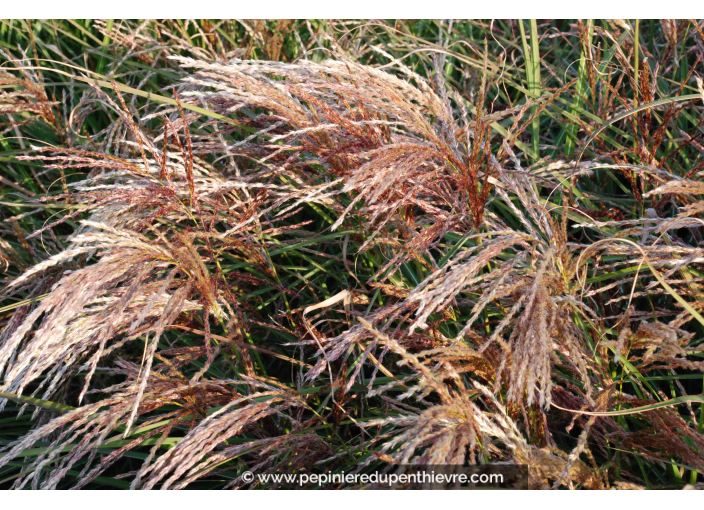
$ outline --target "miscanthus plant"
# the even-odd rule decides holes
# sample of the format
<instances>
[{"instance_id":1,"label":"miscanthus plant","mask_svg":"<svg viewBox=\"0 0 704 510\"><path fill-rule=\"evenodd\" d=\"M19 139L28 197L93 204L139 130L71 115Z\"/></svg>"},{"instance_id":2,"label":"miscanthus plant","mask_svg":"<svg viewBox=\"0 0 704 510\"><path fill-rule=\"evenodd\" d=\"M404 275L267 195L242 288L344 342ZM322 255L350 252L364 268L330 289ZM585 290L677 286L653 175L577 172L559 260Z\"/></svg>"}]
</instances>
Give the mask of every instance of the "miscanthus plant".
<instances>
[{"instance_id":1,"label":"miscanthus plant","mask_svg":"<svg viewBox=\"0 0 704 510\"><path fill-rule=\"evenodd\" d=\"M587 20L570 23L429 21L412 25L332 21L258 22L118 21L3 24L0 108L3 155L0 266L4 273L0 321L0 485L15 488L260 488L240 478L243 472L301 473L394 470L405 464L527 464L532 488L700 487L704 466L702 235L701 129L703 88L698 77L704 34L698 21L639 22ZM73 58L87 47L93 57L85 66ZM78 41L53 43L57 29Z\"/></svg>"}]
</instances>

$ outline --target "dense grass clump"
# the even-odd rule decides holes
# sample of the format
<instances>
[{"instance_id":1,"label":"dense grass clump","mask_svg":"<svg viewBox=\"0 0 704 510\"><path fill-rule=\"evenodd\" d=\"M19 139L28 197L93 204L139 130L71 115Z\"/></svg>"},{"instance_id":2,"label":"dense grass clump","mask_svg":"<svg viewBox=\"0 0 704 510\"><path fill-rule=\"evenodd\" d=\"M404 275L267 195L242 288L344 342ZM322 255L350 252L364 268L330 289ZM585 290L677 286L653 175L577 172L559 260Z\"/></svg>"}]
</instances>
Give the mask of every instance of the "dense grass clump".
<instances>
[{"instance_id":1,"label":"dense grass clump","mask_svg":"<svg viewBox=\"0 0 704 510\"><path fill-rule=\"evenodd\" d=\"M245 471L283 473L392 471L404 464L527 464L532 488L680 488L704 484L704 286L704 203L702 22L695 20L630 20L216 21L0 21L0 488L261 488L240 478Z\"/></svg>"}]
</instances>

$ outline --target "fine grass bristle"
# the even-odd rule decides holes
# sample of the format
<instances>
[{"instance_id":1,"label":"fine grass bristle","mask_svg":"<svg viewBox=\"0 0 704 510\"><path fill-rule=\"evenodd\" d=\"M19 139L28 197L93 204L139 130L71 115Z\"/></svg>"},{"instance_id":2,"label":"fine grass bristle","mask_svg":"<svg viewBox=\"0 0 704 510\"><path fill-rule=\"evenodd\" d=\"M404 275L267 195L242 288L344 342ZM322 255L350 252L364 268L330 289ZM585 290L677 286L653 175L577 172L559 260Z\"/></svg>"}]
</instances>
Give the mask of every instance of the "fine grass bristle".
<instances>
[{"instance_id":1,"label":"fine grass bristle","mask_svg":"<svg viewBox=\"0 0 704 510\"><path fill-rule=\"evenodd\" d=\"M704 201L702 48L704 24L696 20L427 20L384 22L332 20L0 20L0 488L293 488L283 480L266 486L242 478L243 473L389 472L407 464L526 464L531 488L701 488L704 483Z\"/></svg>"}]
</instances>

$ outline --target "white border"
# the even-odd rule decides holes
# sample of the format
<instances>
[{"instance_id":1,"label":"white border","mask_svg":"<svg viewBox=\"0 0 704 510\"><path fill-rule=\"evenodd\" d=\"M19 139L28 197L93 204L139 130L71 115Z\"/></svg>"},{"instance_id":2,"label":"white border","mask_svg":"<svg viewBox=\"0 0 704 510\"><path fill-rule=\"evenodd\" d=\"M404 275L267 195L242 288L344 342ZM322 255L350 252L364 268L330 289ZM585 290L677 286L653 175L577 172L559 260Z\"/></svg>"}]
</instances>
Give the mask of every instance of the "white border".
<instances>
[{"instance_id":1,"label":"white border","mask_svg":"<svg viewBox=\"0 0 704 510\"><path fill-rule=\"evenodd\" d=\"M615 491L610 493L585 491L577 494L561 491L547 493L542 491L448 491L439 493L427 491L348 491L344 493L325 491L300 491L284 494L280 491L203 492L199 491L130 493L126 491L102 491L60 492L21 492L1 494L2 508L37 508L83 510L134 510L162 508L176 509L215 508L226 510L241 508L285 510L327 508L359 510L359 504L372 504L378 509L391 508L433 510L451 505L457 510L476 508L522 508L533 506L545 509L576 510L602 504L615 508L622 505L641 510L675 504L701 505L701 495L690 491L655 492ZM355 0L350 2L320 1L245 1L217 2L121 0L114 2L48 0L17 1L1 0L3 4L2 15L8 18L127 18L131 17L214 18L300 18L305 17L328 18L518 18L543 17L646 18L695 18L703 10L693 8L694 2L680 0L651 6L641 1L616 2L603 0L590 0L586 2L543 1L538 5L516 0L491 2L472 0L452 1L405 1Z\"/></svg>"},{"instance_id":2,"label":"white border","mask_svg":"<svg viewBox=\"0 0 704 510\"><path fill-rule=\"evenodd\" d=\"M701 494L696 491L503 491L496 490L453 491L263 491L148 491L141 492L119 491L22 491L1 493L3 508L94 510L216 509L221 510L251 509L256 510L326 510L394 509L413 510L470 510L479 509L492 510L538 508L542 510L593 510L595 504L605 508L619 508L625 506L642 510L660 510L663 504L698 508L701 504Z\"/></svg>"}]
</instances>

